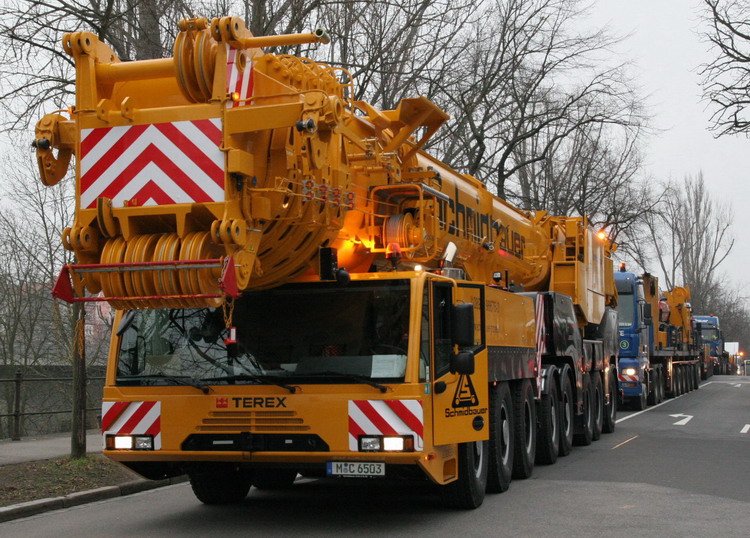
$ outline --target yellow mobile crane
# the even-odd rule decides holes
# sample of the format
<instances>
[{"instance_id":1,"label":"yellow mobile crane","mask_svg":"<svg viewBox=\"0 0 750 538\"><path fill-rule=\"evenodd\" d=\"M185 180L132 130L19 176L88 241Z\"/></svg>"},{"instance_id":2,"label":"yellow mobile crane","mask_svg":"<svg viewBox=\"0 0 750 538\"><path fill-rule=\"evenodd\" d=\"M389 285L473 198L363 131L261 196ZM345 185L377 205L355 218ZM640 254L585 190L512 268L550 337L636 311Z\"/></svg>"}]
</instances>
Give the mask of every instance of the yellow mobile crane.
<instances>
[{"instance_id":1,"label":"yellow mobile crane","mask_svg":"<svg viewBox=\"0 0 750 538\"><path fill-rule=\"evenodd\" d=\"M513 477L529 477L536 462L552 463L576 442L587 444L615 426L617 328L610 242L595 237L585 219L522 211L491 195L480 181L451 169L421 149L449 116L424 97L404 99L395 110L384 111L350 97L353 83L347 72L304 58L263 53L262 47L329 41L325 33L253 37L238 17L181 20L172 58L123 62L90 32L65 34L62 45L76 64L76 103L68 115L48 114L37 124L35 144L43 184L58 183L75 155L76 207L74 223L62 232L65 247L75 252L77 263L64 268L52 293L68 301L107 300L116 310L101 414L106 455L152 480L187 473L196 496L206 504L240 501L250 489L291 485L297 475L427 477L439 486L448 505L470 508L480 505L486 492L504 492Z\"/></svg>"}]
</instances>

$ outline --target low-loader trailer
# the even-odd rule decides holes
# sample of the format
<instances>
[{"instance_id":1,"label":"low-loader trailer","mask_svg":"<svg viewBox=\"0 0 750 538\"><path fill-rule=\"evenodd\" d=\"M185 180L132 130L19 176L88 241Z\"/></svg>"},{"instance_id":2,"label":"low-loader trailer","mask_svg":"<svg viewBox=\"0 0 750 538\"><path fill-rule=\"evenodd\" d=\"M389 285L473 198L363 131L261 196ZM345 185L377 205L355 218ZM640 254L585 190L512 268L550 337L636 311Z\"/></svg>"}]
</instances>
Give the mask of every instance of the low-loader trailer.
<instances>
[{"instance_id":1,"label":"low-loader trailer","mask_svg":"<svg viewBox=\"0 0 750 538\"><path fill-rule=\"evenodd\" d=\"M520 210L489 193L481 181L457 172L421 149L448 116L425 97L405 99L392 111L349 98L351 81L345 71L298 57L265 53L261 47L327 41L325 32L254 38L239 18L182 20L171 59L124 62L91 32L66 33L62 44L77 66L76 103L69 117L53 112L37 125L35 147L44 184L59 182L75 155L76 220L63 233L63 244L77 255L77 263L64 268L53 293L68 301L107 300L116 310L103 401L104 454L152 480L187 473L197 498L209 504L241 501L251 488L290 486L298 476L427 478L436 484L449 506L479 507L486 492L504 492L513 478L529 477L535 463L552 463L575 443L587 444L615 428L617 327L610 241L596 237L584 217L560 217Z\"/></svg>"}]
</instances>

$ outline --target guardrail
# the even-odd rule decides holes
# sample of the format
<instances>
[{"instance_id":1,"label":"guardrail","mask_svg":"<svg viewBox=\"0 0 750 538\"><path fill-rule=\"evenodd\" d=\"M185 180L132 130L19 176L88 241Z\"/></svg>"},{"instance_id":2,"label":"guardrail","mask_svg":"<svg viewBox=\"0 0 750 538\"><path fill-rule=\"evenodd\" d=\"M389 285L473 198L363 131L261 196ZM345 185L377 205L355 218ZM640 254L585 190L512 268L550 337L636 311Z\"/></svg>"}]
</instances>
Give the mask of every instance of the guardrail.
<instances>
[{"instance_id":1,"label":"guardrail","mask_svg":"<svg viewBox=\"0 0 750 538\"><path fill-rule=\"evenodd\" d=\"M45 382L73 382L73 377L25 377L21 371L17 371L13 378L0 379L0 383L14 383L13 406L13 413L8 413L0 414L0 419L5 418L12 418L11 440L21 440L21 427L23 418L29 416L40 415L38 416L72 413L72 409L68 409L44 411L21 412L22 392L24 383ZM87 376L86 381L104 381L104 376L95 376L91 377ZM84 412L88 413L92 411L101 412L100 406L95 408L86 408Z\"/></svg>"}]
</instances>

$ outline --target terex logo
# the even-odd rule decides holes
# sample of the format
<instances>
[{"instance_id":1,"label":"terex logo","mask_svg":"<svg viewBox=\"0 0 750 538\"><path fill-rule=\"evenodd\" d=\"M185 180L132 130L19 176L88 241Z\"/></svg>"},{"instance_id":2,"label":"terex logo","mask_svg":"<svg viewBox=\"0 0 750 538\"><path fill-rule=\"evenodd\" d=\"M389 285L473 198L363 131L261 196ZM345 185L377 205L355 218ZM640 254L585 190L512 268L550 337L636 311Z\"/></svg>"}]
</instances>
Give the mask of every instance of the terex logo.
<instances>
[{"instance_id":1,"label":"terex logo","mask_svg":"<svg viewBox=\"0 0 750 538\"><path fill-rule=\"evenodd\" d=\"M220 398L216 398L216 407L219 408L227 408L228 406L228 398L224 397L218 397Z\"/></svg>"},{"instance_id":2,"label":"terex logo","mask_svg":"<svg viewBox=\"0 0 750 538\"><path fill-rule=\"evenodd\" d=\"M286 408L286 397L232 397L231 400L236 408ZM218 398L217 400L217 408L218 406Z\"/></svg>"}]
</instances>

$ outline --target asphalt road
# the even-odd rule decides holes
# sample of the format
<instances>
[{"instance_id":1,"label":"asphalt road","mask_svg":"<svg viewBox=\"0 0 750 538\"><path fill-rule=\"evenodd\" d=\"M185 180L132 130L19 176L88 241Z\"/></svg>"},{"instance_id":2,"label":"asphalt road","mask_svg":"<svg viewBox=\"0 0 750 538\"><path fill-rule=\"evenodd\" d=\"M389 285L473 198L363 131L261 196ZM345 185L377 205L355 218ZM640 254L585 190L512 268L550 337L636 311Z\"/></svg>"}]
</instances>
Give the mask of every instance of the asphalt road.
<instances>
[{"instance_id":1,"label":"asphalt road","mask_svg":"<svg viewBox=\"0 0 750 538\"><path fill-rule=\"evenodd\" d=\"M532 479L514 482L506 494L488 496L480 509L466 512L442 510L430 487L365 481L299 480L291 490L276 492L252 491L242 506L210 507L199 504L186 483L0 524L0 536L121 536L126 537L181 536L378 536L401 535L426 536L575 536L579 537L634 536L684 537L689 536L750 537L750 377L714 376L697 390L639 413L620 412L616 432L585 448L577 447L569 457L560 459L556 465L536 468Z\"/></svg>"}]
</instances>

